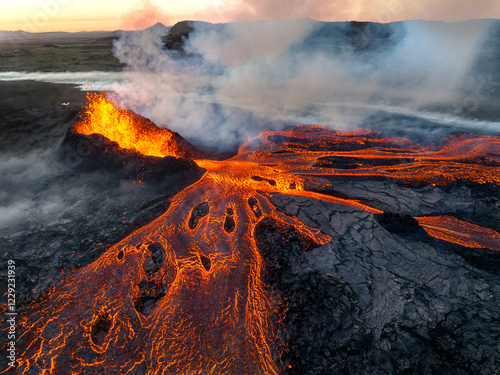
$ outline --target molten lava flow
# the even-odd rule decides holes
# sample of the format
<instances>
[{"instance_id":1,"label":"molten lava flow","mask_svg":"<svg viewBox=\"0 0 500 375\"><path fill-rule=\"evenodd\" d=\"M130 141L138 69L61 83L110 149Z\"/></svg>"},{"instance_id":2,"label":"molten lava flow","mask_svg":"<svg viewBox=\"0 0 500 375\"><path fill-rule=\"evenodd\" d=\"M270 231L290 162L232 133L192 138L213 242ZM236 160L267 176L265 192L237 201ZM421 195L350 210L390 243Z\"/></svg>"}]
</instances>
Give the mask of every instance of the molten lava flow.
<instances>
[{"instance_id":1,"label":"molten lava flow","mask_svg":"<svg viewBox=\"0 0 500 375\"><path fill-rule=\"evenodd\" d=\"M44 374L82 373L99 374L104 365L107 371L119 373L160 374L276 374L280 371L272 356L274 339L273 316L276 306L261 280L264 265L253 236L255 225L264 218L271 218L283 225L294 226L303 237L319 245L329 242L330 238L292 218L277 212L265 197L252 188L238 184L238 180L216 173L207 173L202 179L177 195L164 215L108 250L99 260L79 271L42 300L31 306L20 322L23 333L19 339L26 349L20 355L20 373L27 374L34 367Z\"/></svg>"},{"instance_id":2,"label":"molten lava flow","mask_svg":"<svg viewBox=\"0 0 500 375\"><path fill-rule=\"evenodd\" d=\"M266 165L272 165L274 169L284 172L322 176L367 177L381 177L395 180L410 184L446 185L461 180L468 180L480 183L492 183L500 185L500 136L462 136L450 137L445 145L432 147L415 145L403 138L382 138L374 131L363 129L342 132L316 126L300 126L290 130L275 132L266 132L243 145L234 160L244 160Z\"/></svg>"},{"instance_id":3,"label":"molten lava flow","mask_svg":"<svg viewBox=\"0 0 500 375\"><path fill-rule=\"evenodd\" d=\"M169 130L159 128L148 120L137 115L129 110L121 110L103 95L97 94L88 94L88 100L84 120L75 124L73 129L79 133L88 135L93 134L101 134L112 141L117 142L121 148L134 150L144 155L161 157L170 156L183 156L174 139L175 134Z\"/></svg>"},{"instance_id":4,"label":"molten lava flow","mask_svg":"<svg viewBox=\"0 0 500 375\"><path fill-rule=\"evenodd\" d=\"M285 131L265 133L242 146L237 156L227 161L195 160L207 171L201 179L175 196L165 214L112 247L93 263L78 270L42 298L24 309L19 322L19 374L40 374L278 374L282 371L276 358L276 314L278 303L261 279L265 266L254 237L255 227L267 217L284 226L294 226L303 239L318 245L328 244L331 238L291 217L277 211L267 198L274 194L288 194L349 206L372 213L382 213L358 200L324 194L329 184L327 178L346 177L383 177L406 183L427 183L441 185L461 179L500 184L500 137L475 136L450 138L442 147L421 147L402 138L394 139L384 138L369 130L342 132L320 127L302 126ZM84 121L75 124L75 130L83 134L99 133L119 143L120 147L155 156L178 155L172 134L127 111L120 110L102 96L91 96ZM500 239L496 232L447 217L421 217L417 218L431 236L467 246L478 246L499 249Z\"/></svg>"},{"instance_id":5,"label":"molten lava flow","mask_svg":"<svg viewBox=\"0 0 500 375\"><path fill-rule=\"evenodd\" d=\"M494 250L500 251L500 233L494 230L465 222L449 216L426 216L415 218L426 231L431 236L445 241L454 243L471 248L488 248Z\"/></svg>"}]
</instances>

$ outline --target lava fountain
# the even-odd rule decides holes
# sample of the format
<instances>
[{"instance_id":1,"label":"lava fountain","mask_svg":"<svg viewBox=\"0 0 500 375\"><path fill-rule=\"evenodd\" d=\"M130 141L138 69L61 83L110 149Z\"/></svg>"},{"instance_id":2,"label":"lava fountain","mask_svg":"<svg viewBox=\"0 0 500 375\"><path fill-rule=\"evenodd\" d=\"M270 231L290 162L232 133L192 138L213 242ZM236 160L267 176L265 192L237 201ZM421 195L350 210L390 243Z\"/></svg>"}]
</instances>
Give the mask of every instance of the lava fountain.
<instances>
[{"instance_id":1,"label":"lava fountain","mask_svg":"<svg viewBox=\"0 0 500 375\"><path fill-rule=\"evenodd\" d=\"M274 194L295 195L356 208L374 214L383 213L361 201L327 192L328 178L362 178L367 176L390 179L405 184L446 184L459 179L500 185L500 136L459 136L450 138L444 146L418 146L403 138L385 138L370 130L339 131L317 126L299 126L286 131L267 132L243 145L235 158L221 161L192 157L206 172L202 178L176 195L163 215L107 250L98 260L76 271L40 299L25 307L20 315L19 360L18 372L23 374L280 374L284 369L279 359L280 303L263 281L266 264L256 244L254 233L257 223L270 218L280 226L296 228L304 243L320 246L332 241L330 237L292 217L277 211L268 198ZM123 148L156 157L186 155L186 147L176 143L171 131L159 128L126 110L120 110L102 96L90 96L85 119L73 125L80 134L100 133ZM462 221L437 217L418 217L419 221L432 237L472 247L482 246L499 250L499 234ZM489 241L479 239L488 235Z\"/></svg>"}]
</instances>

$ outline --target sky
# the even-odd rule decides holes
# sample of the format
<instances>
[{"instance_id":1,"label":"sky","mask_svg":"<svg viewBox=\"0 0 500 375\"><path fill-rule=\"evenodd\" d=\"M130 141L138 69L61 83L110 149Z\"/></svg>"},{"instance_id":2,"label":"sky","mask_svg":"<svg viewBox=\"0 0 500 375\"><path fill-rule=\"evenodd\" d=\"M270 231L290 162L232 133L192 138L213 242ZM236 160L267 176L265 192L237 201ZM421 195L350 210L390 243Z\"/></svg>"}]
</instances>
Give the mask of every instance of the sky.
<instances>
[{"instance_id":1,"label":"sky","mask_svg":"<svg viewBox=\"0 0 500 375\"><path fill-rule=\"evenodd\" d=\"M159 22L168 26L185 19L201 20L211 22L249 21L281 19L295 19L305 17L326 21L347 21L351 20L385 22L414 19L453 21L477 18L500 18L500 0L490 0L463 1L455 0L275 0L96 0L0 0L0 30L23 30L31 32L62 31L81 31L131 29L142 29Z\"/></svg>"}]
</instances>

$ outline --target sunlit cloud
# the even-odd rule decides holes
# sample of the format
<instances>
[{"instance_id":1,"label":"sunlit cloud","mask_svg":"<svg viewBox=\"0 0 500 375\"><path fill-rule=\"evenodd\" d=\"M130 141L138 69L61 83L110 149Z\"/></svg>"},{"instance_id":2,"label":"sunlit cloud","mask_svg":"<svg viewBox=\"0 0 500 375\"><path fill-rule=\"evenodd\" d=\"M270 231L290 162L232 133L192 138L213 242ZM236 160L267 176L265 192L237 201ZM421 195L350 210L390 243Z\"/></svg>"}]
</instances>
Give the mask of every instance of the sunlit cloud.
<instances>
[{"instance_id":1,"label":"sunlit cloud","mask_svg":"<svg viewBox=\"0 0 500 375\"><path fill-rule=\"evenodd\" d=\"M347 21L351 20L385 22L415 19L455 21L478 18L500 18L500 3L496 0L479 0L475 2L458 2L454 0L442 0L438 1L424 0L417 2L410 0L373 1L369 0L311 0L306 2L298 0L291 0L286 2L261 0L222 0L208 6L204 9L196 13L196 18L217 22L269 20L280 19L293 19L307 17L324 21Z\"/></svg>"},{"instance_id":2,"label":"sunlit cloud","mask_svg":"<svg viewBox=\"0 0 500 375\"><path fill-rule=\"evenodd\" d=\"M478 0L474 2L458 2L454 0L422 0L417 2L410 0L290 0L285 2L276 0L186 0L182 1L134 0L18 0L14 2L4 2L0 16L0 30L25 30L34 32L55 31L142 29L159 21L168 26L185 19L202 20L212 22L222 22L309 18L325 21L347 21L351 20L385 22L414 19L453 21L482 18L500 18L500 2L496 0Z\"/></svg>"}]
</instances>

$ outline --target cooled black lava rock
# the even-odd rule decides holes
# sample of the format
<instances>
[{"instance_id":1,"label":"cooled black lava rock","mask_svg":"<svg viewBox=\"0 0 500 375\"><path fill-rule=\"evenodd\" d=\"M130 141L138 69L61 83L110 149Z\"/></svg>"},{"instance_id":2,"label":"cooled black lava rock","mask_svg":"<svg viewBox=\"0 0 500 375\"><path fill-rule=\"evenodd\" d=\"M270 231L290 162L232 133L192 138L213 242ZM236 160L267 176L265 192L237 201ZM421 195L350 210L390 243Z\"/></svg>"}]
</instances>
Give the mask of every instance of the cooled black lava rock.
<instances>
[{"instance_id":1,"label":"cooled black lava rock","mask_svg":"<svg viewBox=\"0 0 500 375\"><path fill-rule=\"evenodd\" d=\"M169 50L178 51L180 56L186 56L186 52L184 46L186 42L189 38L191 33L197 29L195 28L201 27L210 28L216 30L221 26L219 25L201 21L195 21L185 20L177 23L171 28L166 36L162 40L163 45Z\"/></svg>"},{"instance_id":2,"label":"cooled black lava rock","mask_svg":"<svg viewBox=\"0 0 500 375\"><path fill-rule=\"evenodd\" d=\"M19 301L27 301L40 297L52 286L66 277L68 271L82 267L94 261L111 246L141 227L156 219L168 209L171 196L197 181L205 172L189 159L169 157L162 158L145 156L133 151L121 149L117 144L98 134L86 135L76 133L68 123L59 136L66 134L59 148L45 155L48 159L46 163L51 172L41 183L37 181L36 194L32 200L33 207L42 207L53 200L54 194L62 200L60 212L45 215L43 222L37 217L22 224L23 236L15 235L19 228L0 231L0 237L6 249L5 259L15 259L18 275L16 282L16 296ZM174 135L174 139L185 152L197 152L195 148ZM71 112L71 120L79 113L78 109ZM124 254L117 254L118 260L123 261ZM0 290L5 289L2 282Z\"/></svg>"},{"instance_id":3,"label":"cooled black lava rock","mask_svg":"<svg viewBox=\"0 0 500 375\"><path fill-rule=\"evenodd\" d=\"M403 38L405 34L405 29L404 24L397 22L390 23L360 22L355 21L349 22L325 22L315 21L315 27L305 38L303 42L303 47L307 50L312 52L316 50L329 51L332 49L338 52L337 48L345 47L349 46L357 52L375 52L391 48L398 44ZM207 31L219 32L223 35L226 31L229 35L234 30L230 27L235 24L216 24L200 21L185 20L175 24L168 33L162 40L163 44L167 49L178 51L184 55L184 46L192 33L202 28ZM273 28L265 29L267 33ZM270 34L269 38L275 37ZM224 29L229 25L227 31Z\"/></svg>"},{"instance_id":4,"label":"cooled black lava rock","mask_svg":"<svg viewBox=\"0 0 500 375\"><path fill-rule=\"evenodd\" d=\"M389 166L414 162L414 159L403 158L401 159L376 159L362 158L342 156L328 156L324 157L319 157L313 165L315 167L329 168L342 169L355 169L361 166Z\"/></svg>"},{"instance_id":5,"label":"cooled black lava rock","mask_svg":"<svg viewBox=\"0 0 500 375\"><path fill-rule=\"evenodd\" d=\"M260 218L262 215L262 211L258 203L257 199L256 199L253 197L252 197L248 199L248 204L254 213L257 218Z\"/></svg>"},{"instance_id":6,"label":"cooled black lava rock","mask_svg":"<svg viewBox=\"0 0 500 375\"><path fill-rule=\"evenodd\" d=\"M257 181L265 181L270 184L268 185L275 186L276 186L276 181L275 181L271 179L267 179L260 176L251 176L252 180Z\"/></svg>"},{"instance_id":7,"label":"cooled black lava rock","mask_svg":"<svg viewBox=\"0 0 500 375\"><path fill-rule=\"evenodd\" d=\"M429 239L428 235L423 228L419 225L418 221L411 216L407 214L395 213L389 212L385 212L382 214L373 215L380 225L390 232L402 237L413 240L420 240L424 241Z\"/></svg>"},{"instance_id":8,"label":"cooled black lava rock","mask_svg":"<svg viewBox=\"0 0 500 375\"><path fill-rule=\"evenodd\" d=\"M372 51L379 51L393 46L399 42L404 34L401 23L387 23L365 22L351 21L346 31L346 35L349 39L356 51L361 51L365 52Z\"/></svg>"},{"instance_id":9,"label":"cooled black lava rock","mask_svg":"<svg viewBox=\"0 0 500 375\"><path fill-rule=\"evenodd\" d=\"M94 344L99 346L103 344L104 339L110 328L112 324L111 317L106 313L100 313L97 318L96 322L92 326L90 335L91 339Z\"/></svg>"},{"instance_id":10,"label":"cooled black lava rock","mask_svg":"<svg viewBox=\"0 0 500 375\"><path fill-rule=\"evenodd\" d=\"M224 223L224 229L227 233L231 233L234 229L236 225L235 221L234 220L231 216L226 216Z\"/></svg>"},{"instance_id":11,"label":"cooled black lava rock","mask_svg":"<svg viewBox=\"0 0 500 375\"><path fill-rule=\"evenodd\" d=\"M80 172L86 172L99 170L116 175L120 178L137 180L144 183L152 183L162 186L175 184L176 181L193 182L200 178L205 171L190 159L178 158L170 156L162 157L147 156L132 150L122 148L116 143L99 134L86 135L78 133L70 127L59 149L59 154L62 160L71 165Z\"/></svg>"},{"instance_id":12,"label":"cooled black lava rock","mask_svg":"<svg viewBox=\"0 0 500 375\"><path fill-rule=\"evenodd\" d=\"M175 24L170 30L167 36L163 38L163 42L166 48L179 51L183 50L183 45L185 40L189 38L189 34L194 30L191 24L194 21L182 21Z\"/></svg>"},{"instance_id":13,"label":"cooled black lava rock","mask_svg":"<svg viewBox=\"0 0 500 375\"><path fill-rule=\"evenodd\" d=\"M279 211L292 216L332 237L331 243L308 250L293 227L281 227L269 219L262 219L255 231L256 243L266 263L266 283L283 302L286 312L280 336L287 340L281 359L287 374L313 375L350 374L440 374L444 375L467 374L497 374L500 367L500 281L498 272L478 261L482 253L493 264L500 262L500 252L469 248L430 239L408 215L390 213L375 215L353 208L305 198L276 194L268 197ZM393 199L404 199L409 196L395 189L380 190L380 195L393 195ZM372 192L376 192L377 182L360 182ZM432 196L431 188L422 188L426 192Z\"/></svg>"},{"instance_id":14,"label":"cooled black lava rock","mask_svg":"<svg viewBox=\"0 0 500 375\"><path fill-rule=\"evenodd\" d=\"M190 218L188 224L188 226L191 230L195 229L200 219L205 216L208 215L210 208L208 203L206 202L202 202L194 207L192 210Z\"/></svg>"}]
</instances>

